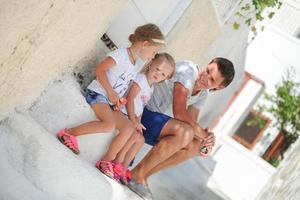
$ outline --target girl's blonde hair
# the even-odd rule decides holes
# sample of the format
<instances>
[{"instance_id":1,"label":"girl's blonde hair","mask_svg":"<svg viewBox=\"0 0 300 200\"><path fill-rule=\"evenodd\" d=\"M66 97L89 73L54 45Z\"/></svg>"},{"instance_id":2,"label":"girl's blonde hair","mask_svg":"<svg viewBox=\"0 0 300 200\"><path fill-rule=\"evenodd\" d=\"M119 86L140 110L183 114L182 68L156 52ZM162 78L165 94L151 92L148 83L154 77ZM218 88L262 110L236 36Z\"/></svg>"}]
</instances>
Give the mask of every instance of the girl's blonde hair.
<instances>
[{"instance_id":1,"label":"girl's blonde hair","mask_svg":"<svg viewBox=\"0 0 300 200\"><path fill-rule=\"evenodd\" d=\"M129 40L132 44L136 42L140 42L147 41L152 44L157 44L164 45L165 43L165 39L163 34L158 26L154 24L150 23L137 27L133 34L132 33L129 37Z\"/></svg>"},{"instance_id":2,"label":"girl's blonde hair","mask_svg":"<svg viewBox=\"0 0 300 200\"><path fill-rule=\"evenodd\" d=\"M173 69L172 73L167 77L167 79L171 79L173 76L175 72L175 61L173 57L170 54L166 53L160 53L156 54L154 58L148 63L144 66L140 72L141 73L147 74L149 70L150 65L154 62L165 62L169 64Z\"/></svg>"}]
</instances>

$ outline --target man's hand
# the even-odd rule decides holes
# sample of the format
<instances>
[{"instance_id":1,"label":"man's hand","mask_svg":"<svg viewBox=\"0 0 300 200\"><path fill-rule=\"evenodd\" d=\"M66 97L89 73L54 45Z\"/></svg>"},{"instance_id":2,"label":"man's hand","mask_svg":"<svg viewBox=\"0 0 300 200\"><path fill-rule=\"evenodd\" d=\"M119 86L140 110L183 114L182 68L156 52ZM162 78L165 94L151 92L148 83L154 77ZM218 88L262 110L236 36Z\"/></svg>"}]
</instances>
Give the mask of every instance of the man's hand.
<instances>
[{"instance_id":1,"label":"man's hand","mask_svg":"<svg viewBox=\"0 0 300 200\"><path fill-rule=\"evenodd\" d=\"M202 144L199 150L199 154L204 157L206 157L211 154L212 149L215 144L215 137L214 133L207 129L203 129L208 133L208 135L204 140L202 143Z\"/></svg>"},{"instance_id":2,"label":"man's hand","mask_svg":"<svg viewBox=\"0 0 300 200\"><path fill-rule=\"evenodd\" d=\"M205 141L205 140L209 135L208 131L206 129L202 129L198 124L194 126L193 129L195 134L194 137L199 140L201 141Z\"/></svg>"},{"instance_id":3,"label":"man's hand","mask_svg":"<svg viewBox=\"0 0 300 200\"><path fill-rule=\"evenodd\" d=\"M215 144L215 136L213 132L212 131L208 129L204 129L208 134L209 135L205 138L204 142L205 140L205 146L209 147L213 147Z\"/></svg>"}]
</instances>

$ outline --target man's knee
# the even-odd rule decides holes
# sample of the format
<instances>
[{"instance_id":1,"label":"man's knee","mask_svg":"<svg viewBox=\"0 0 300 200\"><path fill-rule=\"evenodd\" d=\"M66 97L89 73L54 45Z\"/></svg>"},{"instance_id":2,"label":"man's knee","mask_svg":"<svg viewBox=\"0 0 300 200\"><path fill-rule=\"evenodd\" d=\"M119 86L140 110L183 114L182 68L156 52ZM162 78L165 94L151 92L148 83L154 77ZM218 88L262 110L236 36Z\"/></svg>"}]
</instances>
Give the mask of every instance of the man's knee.
<instances>
[{"instance_id":1,"label":"man's knee","mask_svg":"<svg viewBox=\"0 0 300 200\"><path fill-rule=\"evenodd\" d=\"M179 129L179 130L175 136L177 137L178 142L180 142L180 146L183 147L187 146L193 139L194 135L194 131L193 131L192 127L186 124L182 124L180 128Z\"/></svg>"}]
</instances>

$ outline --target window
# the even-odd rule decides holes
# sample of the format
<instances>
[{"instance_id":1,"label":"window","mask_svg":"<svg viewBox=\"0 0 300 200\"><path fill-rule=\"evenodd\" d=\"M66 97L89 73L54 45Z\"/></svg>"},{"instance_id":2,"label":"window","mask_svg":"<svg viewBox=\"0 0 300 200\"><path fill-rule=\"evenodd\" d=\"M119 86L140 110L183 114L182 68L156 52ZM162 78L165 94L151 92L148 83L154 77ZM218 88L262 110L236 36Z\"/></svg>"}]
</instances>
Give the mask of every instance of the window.
<instances>
[{"instance_id":1,"label":"window","mask_svg":"<svg viewBox=\"0 0 300 200\"><path fill-rule=\"evenodd\" d=\"M232 137L241 144L247 148L251 150L259 140L261 137L263 132L270 123L271 121L270 119L264 116L260 113L256 111L252 110L233 135Z\"/></svg>"},{"instance_id":2,"label":"window","mask_svg":"<svg viewBox=\"0 0 300 200\"><path fill-rule=\"evenodd\" d=\"M108 29L101 39L108 48L109 50L113 50L119 47L129 46L128 36L134 31L137 26L150 22L157 24L161 29L165 36L169 35L168 34L176 24L188 7L191 4L192 0L163 0L165 1L157 0L148 1L142 0L131 0L120 12L118 16L112 21Z\"/></svg>"}]
</instances>

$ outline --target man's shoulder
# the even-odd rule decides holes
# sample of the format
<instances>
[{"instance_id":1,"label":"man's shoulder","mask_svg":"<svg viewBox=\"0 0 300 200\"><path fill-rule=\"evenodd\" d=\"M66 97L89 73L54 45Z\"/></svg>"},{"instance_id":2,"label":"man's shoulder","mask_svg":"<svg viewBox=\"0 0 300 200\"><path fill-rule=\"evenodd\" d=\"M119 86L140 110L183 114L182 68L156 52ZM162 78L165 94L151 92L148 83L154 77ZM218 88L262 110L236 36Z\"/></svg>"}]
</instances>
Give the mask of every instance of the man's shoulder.
<instances>
[{"instance_id":1,"label":"man's shoulder","mask_svg":"<svg viewBox=\"0 0 300 200\"><path fill-rule=\"evenodd\" d=\"M178 68L182 67L191 68L197 68L197 65L192 61L187 60L184 60L176 62L176 67Z\"/></svg>"},{"instance_id":2,"label":"man's shoulder","mask_svg":"<svg viewBox=\"0 0 300 200\"><path fill-rule=\"evenodd\" d=\"M197 65L195 64L191 61L183 60L185 61L180 61L176 63L176 70L174 76L172 80L175 81L177 81L183 83L190 82L190 81L192 82L188 84L190 85L183 84L188 88L192 88L195 80L196 80L198 72Z\"/></svg>"},{"instance_id":3,"label":"man's shoulder","mask_svg":"<svg viewBox=\"0 0 300 200\"><path fill-rule=\"evenodd\" d=\"M198 69L196 64L193 62L188 60L184 60L182 61L176 62L176 69L175 74L180 74L187 75L187 74L191 75L191 73L193 74L197 74Z\"/></svg>"}]
</instances>

